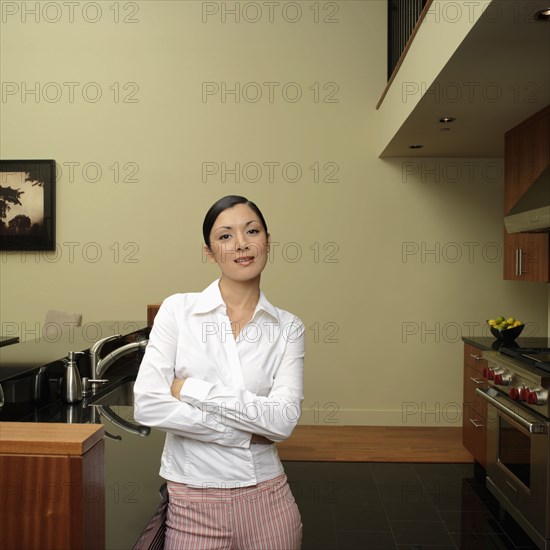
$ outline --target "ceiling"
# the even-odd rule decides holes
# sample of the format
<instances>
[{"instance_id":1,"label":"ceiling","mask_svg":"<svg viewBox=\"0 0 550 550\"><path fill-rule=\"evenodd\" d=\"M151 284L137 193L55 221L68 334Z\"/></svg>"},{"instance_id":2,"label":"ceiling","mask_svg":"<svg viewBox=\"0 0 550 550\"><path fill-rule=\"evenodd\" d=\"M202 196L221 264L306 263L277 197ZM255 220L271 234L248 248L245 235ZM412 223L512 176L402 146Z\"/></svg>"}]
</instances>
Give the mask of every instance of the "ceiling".
<instances>
[{"instance_id":1,"label":"ceiling","mask_svg":"<svg viewBox=\"0 0 550 550\"><path fill-rule=\"evenodd\" d=\"M457 157L504 157L504 133L550 103L550 21L540 22L533 20L533 14L539 9L550 7L550 0L540 0L517 2L509 0L494 0L485 15L479 19L422 99L383 151L381 157L430 157L434 156ZM455 117L456 121L449 124L438 123L440 117ZM413 144L422 144L423 148L413 150L408 147ZM444 126L449 131L441 131Z\"/></svg>"}]
</instances>

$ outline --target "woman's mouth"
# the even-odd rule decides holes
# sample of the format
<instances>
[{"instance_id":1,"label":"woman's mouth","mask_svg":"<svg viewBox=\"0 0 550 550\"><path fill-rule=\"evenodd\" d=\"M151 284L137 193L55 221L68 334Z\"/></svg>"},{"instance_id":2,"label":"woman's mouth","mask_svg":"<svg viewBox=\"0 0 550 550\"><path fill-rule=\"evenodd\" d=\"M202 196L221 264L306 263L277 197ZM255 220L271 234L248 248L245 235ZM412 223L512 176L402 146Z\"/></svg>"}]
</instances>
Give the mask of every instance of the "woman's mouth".
<instances>
[{"instance_id":1,"label":"woman's mouth","mask_svg":"<svg viewBox=\"0 0 550 550\"><path fill-rule=\"evenodd\" d=\"M252 264L250 263L253 263L254 257L250 256L244 256L242 257L237 259L234 261L240 265L245 266Z\"/></svg>"}]
</instances>

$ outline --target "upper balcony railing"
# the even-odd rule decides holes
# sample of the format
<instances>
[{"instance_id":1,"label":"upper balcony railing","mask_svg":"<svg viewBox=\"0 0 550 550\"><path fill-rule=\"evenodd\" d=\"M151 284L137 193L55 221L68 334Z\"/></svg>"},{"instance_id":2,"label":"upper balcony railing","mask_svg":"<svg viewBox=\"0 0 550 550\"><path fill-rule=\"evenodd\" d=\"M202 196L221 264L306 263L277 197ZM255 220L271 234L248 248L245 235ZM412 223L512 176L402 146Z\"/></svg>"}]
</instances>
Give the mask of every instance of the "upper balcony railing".
<instances>
[{"instance_id":1,"label":"upper balcony railing","mask_svg":"<svg viewBox=\"0 0 550 550\"><path fill-rule=\"evenodd\" d=\"M388 81L390 79L399 62L402 55L403 55L415 28L420 19L422 13L429 0L388 0Z\"/></svg>"},{"instance_id":2,"label":"upper balcony railing","mask_svg":"<svg viewBox=\"0 0 550 550\"><path fill-rule=\"evenodd\" d=\"M388 82L375 109L379 109L399 69L416 34L422 23L422 21L428 11L433 0L387 0L388 10L388 53L387 74Z\"/></svg>"}]
</instances>

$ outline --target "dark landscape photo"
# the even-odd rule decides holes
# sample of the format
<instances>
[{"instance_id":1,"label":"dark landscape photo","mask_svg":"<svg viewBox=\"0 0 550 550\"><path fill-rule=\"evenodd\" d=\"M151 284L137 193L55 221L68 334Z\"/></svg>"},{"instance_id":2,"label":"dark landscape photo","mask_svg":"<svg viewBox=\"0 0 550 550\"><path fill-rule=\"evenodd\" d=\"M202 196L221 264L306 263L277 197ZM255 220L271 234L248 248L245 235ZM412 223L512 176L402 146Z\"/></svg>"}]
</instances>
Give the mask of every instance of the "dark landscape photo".
<instances>
[{"instance_id":1,"label":"dark landscape photo","mask_svg":"<svg viewBox=\"0 0 550 550\"><path fill-rule=\"evenodd\" d=\"M0 161L0 248L4 250L51 250L55 248L54 237L54 204L53 199L55 176L55 161Z\"/></svg>"}]
</instances>

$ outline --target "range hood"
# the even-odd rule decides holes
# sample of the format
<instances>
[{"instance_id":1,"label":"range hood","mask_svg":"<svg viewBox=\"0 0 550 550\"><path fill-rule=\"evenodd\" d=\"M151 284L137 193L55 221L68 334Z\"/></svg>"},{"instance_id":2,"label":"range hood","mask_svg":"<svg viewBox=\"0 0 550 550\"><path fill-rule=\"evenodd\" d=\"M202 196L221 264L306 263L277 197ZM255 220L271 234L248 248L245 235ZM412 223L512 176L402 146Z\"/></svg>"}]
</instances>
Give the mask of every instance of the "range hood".
<instances>
[{"instance_id":1,"label":"range hood","mask_svg":"<svg viewBox=\"0 0 550 550\"><path fill-rule=\"evenodd\" d=\"M508 233L529 232L550 232L550 166L547 166L540 176L529 188L505 217L505 226Z\"/></svg>"}]
</instances>

